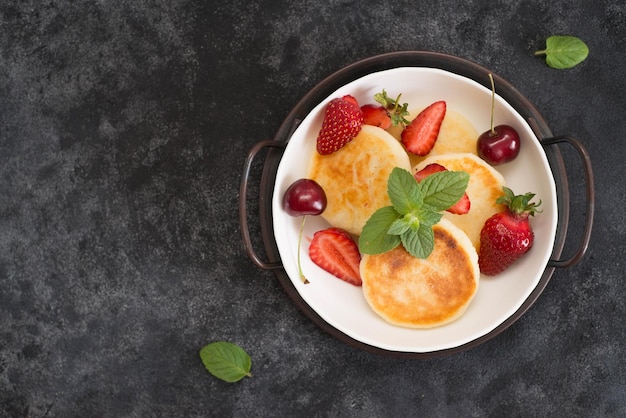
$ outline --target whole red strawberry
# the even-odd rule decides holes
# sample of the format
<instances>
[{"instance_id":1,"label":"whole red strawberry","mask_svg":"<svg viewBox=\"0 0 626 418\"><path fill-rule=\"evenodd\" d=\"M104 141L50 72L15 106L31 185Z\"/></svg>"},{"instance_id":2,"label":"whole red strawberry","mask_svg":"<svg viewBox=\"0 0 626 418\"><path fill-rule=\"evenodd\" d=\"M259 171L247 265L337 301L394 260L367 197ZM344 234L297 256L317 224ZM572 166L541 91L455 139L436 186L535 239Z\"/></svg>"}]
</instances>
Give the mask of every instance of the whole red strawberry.
<instances>
[{"instance_id":1,"label":"whole red strawberry","mask_svg":"<svg viewBox=\"0 0 626 418\"><path fill-rule=\"evenodd\" d=\"M326 107L324 117L320 131L317 138L317 150L320 154L325 155L330 154L340 149L352 140L360 132L363 121L363 115L362 111L354 97L347 95L341 98L336 98L331 100Z\"/></svg>"},{"instance_id":2,"label":"whole red strawberry","mask_svg":"<svg viewBox=\"0 0 626 418\"><path fill-rule=\"evenodd\" d=\"M542 203L531 203L530 200L535 196L532 192L521 195L514 195L511 189L504 187L504 195L497 199L497 203L506 205L507 209L490 217L485 223L480 233L479 264L481 273L488 275L495 275L501 273L515 261L530 250L534 241L534 235L529 220L529 216L533 216L538 210L538 206Z\"/></svg>"}]
</instances>

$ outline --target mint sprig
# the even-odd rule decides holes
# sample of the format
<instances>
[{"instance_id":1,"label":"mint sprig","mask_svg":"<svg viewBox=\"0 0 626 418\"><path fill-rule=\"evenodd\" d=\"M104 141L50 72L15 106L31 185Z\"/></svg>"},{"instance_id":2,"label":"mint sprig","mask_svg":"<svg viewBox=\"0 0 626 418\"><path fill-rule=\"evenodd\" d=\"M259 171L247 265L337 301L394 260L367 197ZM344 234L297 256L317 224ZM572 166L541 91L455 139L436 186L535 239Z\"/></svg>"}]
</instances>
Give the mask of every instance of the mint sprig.
<instances>
[{"instance_id":1,"label":"mint sprig","mask_svg":"<svg viewBox=\"0 0 626 418\"><path fill-rule=\"evenodd\" d=\"M440 221L442 216L441 212L456 204L463 197L469 181L469 175L462 171L444 171L432 174L418 183L414 177L409 171L396 167L392 171L388 179L387 191L393 206L388 206L378 209L367 221L359 238L359 251L364 254L380 254L391 250L401 243L411 255L420 258L427 258L434 249L434 235L432 227Z\"/></svg>"}]
</instances>

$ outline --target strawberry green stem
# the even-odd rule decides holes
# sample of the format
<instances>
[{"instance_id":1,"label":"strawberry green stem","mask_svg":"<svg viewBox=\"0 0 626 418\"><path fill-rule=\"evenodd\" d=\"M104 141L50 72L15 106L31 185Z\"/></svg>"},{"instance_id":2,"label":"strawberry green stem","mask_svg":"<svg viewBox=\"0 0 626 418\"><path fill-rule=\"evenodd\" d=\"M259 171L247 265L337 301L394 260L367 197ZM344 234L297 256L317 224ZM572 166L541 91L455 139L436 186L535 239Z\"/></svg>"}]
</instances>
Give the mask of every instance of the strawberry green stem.
<instances>
[{"instance_id":1,"label":"strawberry green stem","mask_svg":"<svg viewBox=\"0 0 626 418\"><path fill-rule=\"evenodd\" d=\"M401 92L397 97L395 101L395 105L393 110L395 114L397 112L400 105L400 99L402 95Z\"/></svg>"},{"instance_id":2,"label":"strawberry green stem","mask_svg":"<svg viewBox=\"0 0 626 418\"><path fill-rule=\"evenodd\" d=\"M298 252L297 259L299 276L304 284L308 284L309 282L308 280L303 273L301 265L301 255L300 257L301 249L301 243L303 232L304 227L305 225L306 215L302 217L302 219L299 236L298 241Z\"/></svg>"}]
</instances>

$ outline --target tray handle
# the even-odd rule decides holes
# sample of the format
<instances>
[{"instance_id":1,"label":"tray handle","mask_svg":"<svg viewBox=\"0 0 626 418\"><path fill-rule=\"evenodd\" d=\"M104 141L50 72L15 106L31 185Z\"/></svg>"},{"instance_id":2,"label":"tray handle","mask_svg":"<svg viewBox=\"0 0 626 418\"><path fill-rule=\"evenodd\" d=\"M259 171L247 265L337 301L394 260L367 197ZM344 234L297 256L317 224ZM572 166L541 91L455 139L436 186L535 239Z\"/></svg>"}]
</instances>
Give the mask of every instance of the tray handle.
<instances>
[{"instance_id":1,"label":"tray handle","mask_svg":"<svg viewBox=\"0 0 626 418\"><path fill-rule=\"evenodd\" d=\"M540 140L543 146L548 146L563 143L567 143L577 151L584 165L584 169L586 188L586 216L582 239L575 253L570 257L565 259L549 260L548 265L554 267L560 268L572 266L576 264L582 259L586 252L590 241L592 228L595 209L595 195L594 180L590 157L586 149L578 139L568 135L564 135Z\"/></svg>"},{"instance_id":2,"label":"tray handle","mask_svg":"<svg viewBox=\"0 0 626 418\"><path fill-rule=\"evenodd\" d=\"M253 247L248 226L247 194L248 190L248 182L252 163L257 154L263 149L268 147L277 148L284 148L286 144L272 140L265 140L256 144L249 152L245 161L240 187L239 202L239 218L243 242L246 251L250 259L260 268L267 270L282 268L282 263L278 262L266 262L257 254Z\"/></svg>"}]
</instances>

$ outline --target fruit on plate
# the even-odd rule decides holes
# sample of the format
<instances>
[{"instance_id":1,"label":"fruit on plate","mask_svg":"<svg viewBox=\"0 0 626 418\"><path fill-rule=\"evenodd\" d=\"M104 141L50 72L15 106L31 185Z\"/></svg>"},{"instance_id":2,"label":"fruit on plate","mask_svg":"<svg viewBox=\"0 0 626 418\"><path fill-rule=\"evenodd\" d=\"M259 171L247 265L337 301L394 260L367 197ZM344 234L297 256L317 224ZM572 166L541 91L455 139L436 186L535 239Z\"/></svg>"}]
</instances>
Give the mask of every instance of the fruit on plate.
<instances>
[{"instance_id":1,"label":"fruit on plate","mask_svg":"<svg viewBox=\"0 0 626 418\"><path fill-rule=\"evenodd\" d=\"M492 74L489 74L492 87L492 94L491 117L490 129L479 136L477 142L477 152L479 156L490 164L495 166L509 162L515 159L519 153L521 142L518 132L511 126L503 124L494 127L495 90L495 87Z\"/></svg>"},{"instance_id":2,"label":"fruit on plate","mask_svg":"<svg viewBox=\"0 0 626 418\"><path fill-rule=\"evenodd\" d=\"M445 116L447 106L445 101L438 101L433 103L419 113L405 128L401 134L401 139L403 144L408 151L416 155L422 156L426 155L431 151L435 144L439 134L440 128Z\"/></svg>"},{"instance_id":3,"label":"fruit on plate","mask_svg":"<svg viewBox=\"0 0 626 418\"><path fill-rule=\"evenodd\" d=\"M390 128L392 125L392 121L390 116L387 110L383 106L371 104L367 104L360 107L363 114L363 124L379 127L385 130Z\"/></svg>"},{"instance_id":4,"label":"fruit on plate","mask_svg":"<svg viewBox=\"0 0 626 418\"><path fill-rule=\"evenodd\" d=\"M310 283L302 271L300 254L301 242L304 227L306 218L306 215L320 215L326 209L327 203L327 198L324 190L318 183L311 179L302 178L297 180L288 187L283 197L283 208L290 216L302 216L302 219L298 241L298 255L297 257L298 269L301 280L306 284Z\"/></svg>"},{"instance_id":5,"label":"fruit on plate","mask_svg":"<svg viewBox=\"0 0 626 418\"><path fill-rule=\"evenodd\" d=\"M410 115L408 109L408 103L400 104L401 93L399 94L395 100L389 97L385 89L381 92L374 95L375 101L384 109L385 109L390 121L390 126L398 126L403 128L411 122L405 118Z\"/></svg>"},{"instance_id":6,"label":"fruit on plate","mask_svg":"<svg viewBox=\"0 0 626 418\"><path fill-rule=\"evenodd\" d=\"M321 129L318 134L316 147L319 154L326 155L331 154L338 150L354 139L360 131L363 123L363 113L356 100L353 96L347 95L340 98L335 98L330 101L326 107Z\"/></svg>"},{"instance_id":7,"label":"fruit on plate","mask_svg":"<svg viewBox=\"0 0 626 418\"><path fill-rule=\"evenodd\" d=\"M511 189L504 187L504 195L498 198L497 202L506 205L506 210L489 217L481 230L479 254L479 265L481 273L488 275L496 275L508 268L514 262L529 251L533 244L534 234L528 218L536 213L541 202L537 203L531 202L535 194L531 193L516 196Z\"/></svg>"},{"instance_id":8,"label":"fruit on plate","mask_svg":"<svg viewBox=\"0 0 626 418\"><path fill-rule=\"evenodd\" d=\"M434 173L444 171L448 171L443 165L436 163L432 163L427 165L423 168L414 174L415 179L419 182L430 175ZM465 192L461 199L451 207L447 209L448 212L459 215L467 214L470 210L471 204L469 197Z\"/></svg>"},{"instance_id":9,"label":"fruit on plate","mask_svg":"<svg viewBox=\"0 0 626 418\"><path fill-rule=\"evenodd\" d=\"M327 203L327 198L324 190L317 182L311 179L304 178L297 180L288 187L283 197L283 206L286 212L291 216L314 215L320 215L326 207Z\"/></svg>"},{"instance_id":10,"label":"fruit on plate","mask_svg":"<svg viewBox=\"0 0 626 418\"><path fill-rule=\"evenodd\" d=\"M520 145L520 139L516 130L512 127L508 125L498 125L480 135L477 144L477 151L478 155L490 164L495 166L509 162L515 159L519 153Z\"/></svg>"},{"instance_id":11,"label":"fruit on plate","mask_svg":"<svg viewBox=\"0 0 626 418\"><path fill-rule=\"evenodd\" d=\"M339 228L332 227L315 232L309 247L309 255L311 260L321 268L335 276L347 282L356 286L361 286L362 282L360 274L360 266L361 256L356 243L350 234L346 231Z\"/></svg>"}]
</instances>

